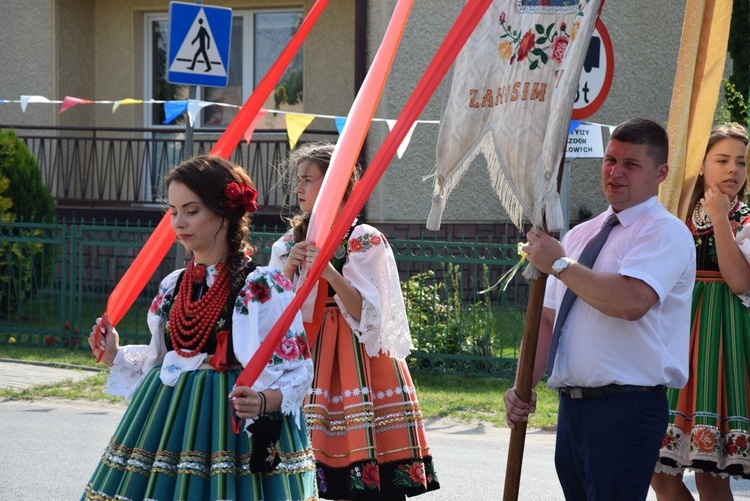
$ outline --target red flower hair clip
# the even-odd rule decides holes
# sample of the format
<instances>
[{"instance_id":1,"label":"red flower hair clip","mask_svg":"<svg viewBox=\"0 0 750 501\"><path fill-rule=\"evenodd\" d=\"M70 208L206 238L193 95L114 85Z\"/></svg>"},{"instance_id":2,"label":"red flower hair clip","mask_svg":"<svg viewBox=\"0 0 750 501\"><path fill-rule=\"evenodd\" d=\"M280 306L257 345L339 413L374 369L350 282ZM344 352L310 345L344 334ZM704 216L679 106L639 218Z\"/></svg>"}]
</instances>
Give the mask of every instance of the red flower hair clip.
<instances>
[{"instance_id":1,"label":"red flower hair clip","mask_svg":"<svg viewBox=\"0 0 750 501\"><path fill-rule=\"evenodd\" d=\"M222 201L222 207L228 211L233 211L240 207L244 208L244 210L251 213L256 211L259 207L256 201L258 195L256 190L243 181L241 185L236 182L229 182L225 189L225 193L226 199Z\"/></svg>"}]
</instances>

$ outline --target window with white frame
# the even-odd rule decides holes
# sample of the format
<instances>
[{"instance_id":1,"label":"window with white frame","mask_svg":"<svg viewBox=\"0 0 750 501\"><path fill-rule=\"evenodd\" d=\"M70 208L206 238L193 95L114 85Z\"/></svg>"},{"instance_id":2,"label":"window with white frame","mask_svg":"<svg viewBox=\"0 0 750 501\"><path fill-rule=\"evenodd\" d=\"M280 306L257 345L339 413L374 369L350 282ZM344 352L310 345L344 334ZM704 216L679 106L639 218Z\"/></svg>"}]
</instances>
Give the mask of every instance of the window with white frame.
<instances>
[{"instance_id":1,"label":"window with white frame","mask_svg":"<svg viewBox=\"0 0 750 501\"><path fill-rule=\"evenodd\" d=\"M261 80L295 33L303 18L301 9L265 9L261 10L234 10L230 47L228 85L223 88L202 86L197 88L196 99L212 102L241 106ZM153 13L145 16L145 99L168 100L188 100L188 85L168 83L166 79L169 36L168 13ZM302 49L299 51L265 104L263 108L304 112L302 79L303 63ZM201 115L195 124L196 128L225 128L236 115L238 108L213 105L203 108ZM169 124L164 124L165 118L164 105L154 104L146 108L145 127L155 127L173 125L184 125L187 119L185 114ZM283 126L283 116L267 114L257 128L279 128Z\"/></svg>"}]
</instances>

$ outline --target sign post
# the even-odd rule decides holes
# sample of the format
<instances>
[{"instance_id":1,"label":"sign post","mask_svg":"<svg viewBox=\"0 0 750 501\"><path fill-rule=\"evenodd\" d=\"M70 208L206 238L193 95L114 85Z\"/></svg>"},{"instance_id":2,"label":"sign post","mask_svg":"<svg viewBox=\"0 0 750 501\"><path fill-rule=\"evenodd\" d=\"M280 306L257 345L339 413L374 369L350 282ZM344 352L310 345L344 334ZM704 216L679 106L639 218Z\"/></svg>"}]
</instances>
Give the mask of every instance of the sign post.
<instances>
[{"instance_id":1,"label":"sign post","mask_svg":"<svg viewBox=\"0 0 750 501\"><path fill-rule=\"evenodd\" d=\"M614 52L611 39L600 17L596 22L580 77L572 115L573 121L579 121L592 115L598 110L606 99L612 84L614 69ZM563 215L563 227L560 234L561 238L569 228L570 198L570 169L573 158L603 158L603 145L600 127L596 125L580 124L573 125L569 133L560 187L560 199Z\"/></svg>"}]
</instances>

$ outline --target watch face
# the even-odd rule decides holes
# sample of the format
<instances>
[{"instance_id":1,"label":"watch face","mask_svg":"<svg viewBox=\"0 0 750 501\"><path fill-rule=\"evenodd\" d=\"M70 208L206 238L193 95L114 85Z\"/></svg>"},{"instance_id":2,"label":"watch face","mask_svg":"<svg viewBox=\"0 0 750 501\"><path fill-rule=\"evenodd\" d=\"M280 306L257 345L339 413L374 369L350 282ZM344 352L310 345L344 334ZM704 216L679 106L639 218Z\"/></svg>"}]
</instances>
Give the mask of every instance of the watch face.
<instances>
[{"instance_id":1,"label":"watch face","mask_svg":"<svg viewBox=\"0 0 750 501\"><path fill-rule=\"evenodd\" d=\"M553 269L554 275L557 276L558 274L566 269L568 265L567 261L561 258L554 262L552 267Z\"/></svg>"}]
</instances>

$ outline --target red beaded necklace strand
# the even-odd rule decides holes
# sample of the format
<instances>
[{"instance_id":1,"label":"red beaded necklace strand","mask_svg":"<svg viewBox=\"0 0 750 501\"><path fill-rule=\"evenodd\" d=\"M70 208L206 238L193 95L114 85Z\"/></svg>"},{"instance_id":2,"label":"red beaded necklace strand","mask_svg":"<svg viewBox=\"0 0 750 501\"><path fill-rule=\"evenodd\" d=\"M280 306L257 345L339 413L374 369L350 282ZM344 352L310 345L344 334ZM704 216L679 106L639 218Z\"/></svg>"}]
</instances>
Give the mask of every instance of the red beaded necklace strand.
<instances>
[{"instance_id":1,"label":"red beaded necklace strand","mask_svg":"<svg viewBox=\"0 0 750 501\"><path fill-rule=\"evenodd\" d=\"M229 295L229 276L227 268L222 262L217 265L218 273L214 279L213 285L196 301L192 301L194 284L202 282L197 278L202 275L200 271L196 274L196 268L203 265L196 265L192 259L187 267L169 316L169 333L173 348L179 356L189 358L200 352L208 340L221 314ZM186 352L181 349L188 349L192 351Z\"/></svg>"}]
</instances>

